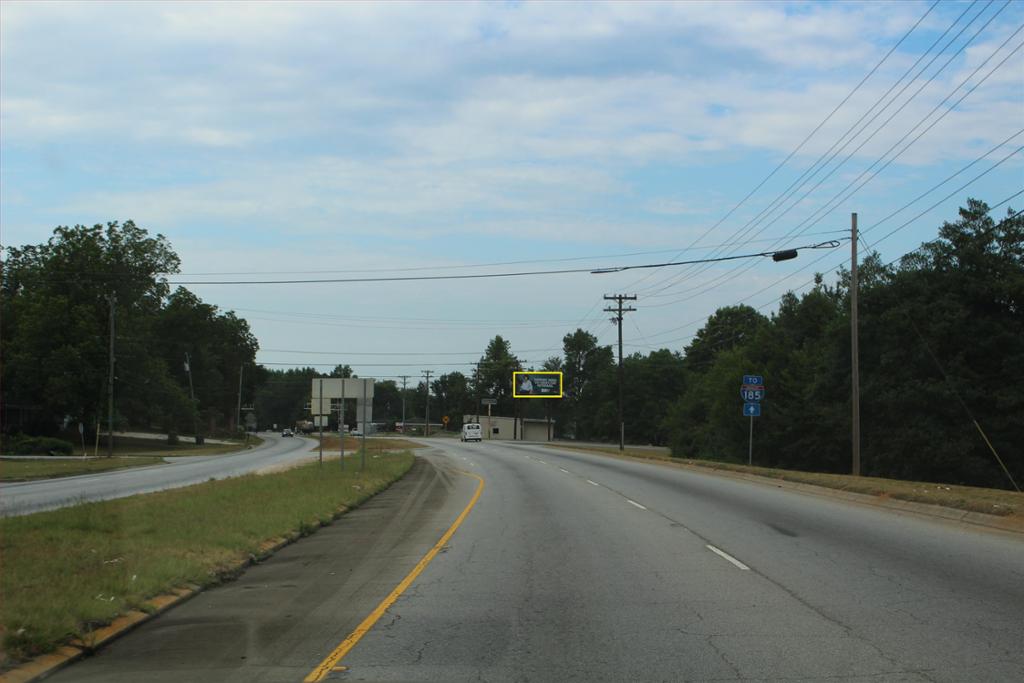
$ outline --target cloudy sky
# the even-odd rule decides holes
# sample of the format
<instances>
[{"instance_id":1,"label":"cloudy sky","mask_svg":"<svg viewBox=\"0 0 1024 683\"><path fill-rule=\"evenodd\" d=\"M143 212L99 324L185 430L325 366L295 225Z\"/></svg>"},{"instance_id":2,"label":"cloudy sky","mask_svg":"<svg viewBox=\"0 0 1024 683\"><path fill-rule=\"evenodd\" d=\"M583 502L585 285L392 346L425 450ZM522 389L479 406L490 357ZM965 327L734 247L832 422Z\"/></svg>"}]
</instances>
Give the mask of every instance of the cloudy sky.
<instances>
[{"instance_id":1,"label":"cloudy sky","mask_svg":"<svg viewBox=\"0 0 1024 683\"><path fill-rule=\"evenodd\" d=\"M173 281L317 279L490 273L643 264L757 252L844 237L855 211L866 243L889 261L929 239L970 195L996 205L1024 188L1024 3L995 2L745 3L85 3L3 2L0 9L0 224L5 246L44 242L55 226L129 220L168 237L183 263ZM495 334L504 335L529 366L558 353L563 335L580 325L608 344L616 340L601 295L622 292L640 296L623 328L629 352L682 348L716 307L745 301L769 314L783 291L804 289L816 270L827 274L849 259L849 244L779 263L764 259L616 273L378 283L188 285L205 300L248 318L261 343L260 362L290 365L350 363L361 375L381 377L468 368ZM1024 206L1023 195L996 210Z\"/></svg>"}]
</instances>

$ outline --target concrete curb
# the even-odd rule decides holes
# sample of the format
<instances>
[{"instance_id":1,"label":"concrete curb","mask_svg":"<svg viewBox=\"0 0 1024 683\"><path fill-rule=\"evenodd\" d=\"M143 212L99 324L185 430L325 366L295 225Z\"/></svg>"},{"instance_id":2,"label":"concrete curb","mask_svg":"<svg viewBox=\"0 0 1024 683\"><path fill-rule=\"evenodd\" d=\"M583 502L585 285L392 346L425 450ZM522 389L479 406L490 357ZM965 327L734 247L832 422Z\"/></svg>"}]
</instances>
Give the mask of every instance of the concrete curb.
<instances>
[{"instance_id":1,"label":"concrete curb","mask_svg":"<svg viewBox=\"0 0 1024 683\"><path fill-rule=\"evenodd\" d=\"M207 589L219 585L223 580L205 586L191 585L175 589L170 593L157 596L148 602L154 609L148 613L133 609L110 624L90 633L86 642L77 639L53 652L36 658L0 675L0 683L30 683L41 680L85 657L111 642L178 605L183 603ZM258 552L222 573L220 577L235 577L251 566L267 559L283 548L303 538L303 534L295 532L287 536L262 543ZM332 516L331 523L351 509L342 505Z\"/></svg>"},{"instance_id":2,"label":"concrete curb","mask_svg":"<svg viewBox=\"0 0 1024 683\"><path fill-rule=\"evenodd\" d=\"M790 481L744 472L739 472L653 458L626 456L576 448L567 448L571 452L581 452L631 461L640 461L717 476L748 481L756 484L797 491L811 495L844 500L849 502L963 524L1019 534L1024 534L1024 520L1019 515L999 516L930 504L891 498L816 485ZM559 446L547 444L553 449Z\"/></svg>"},{"instance_id":3,"label":"concrete curb","mask_svg":"<svg viewBox=\"0 0 1024 683\"><path fill-rule=\"evenodd\" d=\"M221 579L206 586L191 585L175 589L170 593L157 596L148 602L154 608L149 612L133 610L115 620L109 625L89 634L88 642L77 640L60 647L54 652L38 657L0 674L0 683L30 683L41 680L77 661L152 619L206 590L221 584L224 580L236 577L250 567L267 559L283 548L303 538L305 534L295 531L284 537L268 540L261 544L256 553L220 574ZM313 524L318 528L331 523L360 504L353 507L342 506L337 509L326 524L318 520ZM366 500L384 491L408 473L408 471L373 494Z\"/></svg>"}]
</instances>

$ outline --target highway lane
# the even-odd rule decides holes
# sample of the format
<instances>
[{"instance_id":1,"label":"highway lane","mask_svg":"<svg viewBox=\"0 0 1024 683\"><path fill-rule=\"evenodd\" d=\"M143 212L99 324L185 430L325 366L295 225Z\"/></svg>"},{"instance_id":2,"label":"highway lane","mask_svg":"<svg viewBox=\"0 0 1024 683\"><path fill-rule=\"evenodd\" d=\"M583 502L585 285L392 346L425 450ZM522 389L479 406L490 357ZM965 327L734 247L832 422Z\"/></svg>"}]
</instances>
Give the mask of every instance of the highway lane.
<instances>
[{"instance_id":1,"label":"highway lane","mask_svg":"<svg viewBox=\"0 0 1024 683\"><path fill-rule=\"evenodd\" d=\"M1024 542L1020 539L708 474L547 448L485 442L447 447L487 481L487 492L456 536L449 552L435 561L418 580L416 590L397 601L386 626L373 629L345 659L346 680L721 680L849 677L855 680L959 681L1024 681Z\"/></svg>"},{"instance_id":2,"label":"highway lane","mask_svg":"<svg viewBox=\"0 0 1024 683\"><path fill-rule=\"evenodd\" d=\"M375 510L393 532L382 536L353 515L259 566L259 577L211 591L132 633L96 658L71 668L54 680L161 680L296 681L309 674L436 541L466 503L475 481L455 471L475 472L487 482L482 496L445 547L323 680L650 681L763 680L1024 681L1024 540L1017 536L975 529L714 475L537 446L492 442L476 444L429 440L433 448L422 458L435 472L446 472L424 523L411 529L401 523L418 504L393 498ZM302 597L267 605L267 594L239 585L275 586L275 576ZM321 579L336 568L363 579L339 579L327 594L300 566ZM206 596L211 601L203 619L188 611ZM210 638L215 623L232 625L225 639ZM387 566L386 581L365 582ZM231 606L219 617L216 605Z\"/></svg>"},{"instance_id":3,"label":"highway lane","mask_svg":"<svg viewBox=\"0 0 1024 683\"><path fill-rule=\"evenodd\" d=\"M89 501L109 499L190 485L213 479L233 477L307 458L315 442L301 437L283 438L274 433L262 433L263 444L252 449L225 455L178 458L173 462L160 465L125 469L93 474L34 481L0 484L0 516L21 515Z\"/></svg>"}]
</instances>

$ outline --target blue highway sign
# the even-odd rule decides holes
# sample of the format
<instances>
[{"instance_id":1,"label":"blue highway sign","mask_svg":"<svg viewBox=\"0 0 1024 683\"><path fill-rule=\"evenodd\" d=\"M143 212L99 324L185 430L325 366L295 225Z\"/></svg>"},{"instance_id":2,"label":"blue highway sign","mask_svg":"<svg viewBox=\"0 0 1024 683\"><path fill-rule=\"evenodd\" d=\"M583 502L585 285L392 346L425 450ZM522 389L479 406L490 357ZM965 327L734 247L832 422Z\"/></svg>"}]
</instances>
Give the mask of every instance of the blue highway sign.
<instances>
[{"instance_id":1,"label":"blue highway sign","mask_svg":"<svg viewBox=\"0 0 1024 683\"><path fill-rule=\"evenodd\" d=\"M751 402L745 402L743 409L743 415L750 417L757 417L761 416L761 407L759 403Z\"/></svg>"},{"instance_id":2,"label":"blue highway sign","mask_svg":"<svg viewBox=\"0 0 1024 683\"><path fill-rule=\"evenodd\" d=\"M747 385L764 385L763 376L759 375L744 375L743 378L742 384Z\"/></svg>"},{"instance_id":3,"label":"blue highway sign","mask_svg":"<svg viewBox=\"0 0 1024 683\"><path fill-rule=\"evenodd\" d=\"M746 401L761 401L764 397L764 387L757 387L745 386L741 388L741 397Z\"/></svg>"}]
</instances>

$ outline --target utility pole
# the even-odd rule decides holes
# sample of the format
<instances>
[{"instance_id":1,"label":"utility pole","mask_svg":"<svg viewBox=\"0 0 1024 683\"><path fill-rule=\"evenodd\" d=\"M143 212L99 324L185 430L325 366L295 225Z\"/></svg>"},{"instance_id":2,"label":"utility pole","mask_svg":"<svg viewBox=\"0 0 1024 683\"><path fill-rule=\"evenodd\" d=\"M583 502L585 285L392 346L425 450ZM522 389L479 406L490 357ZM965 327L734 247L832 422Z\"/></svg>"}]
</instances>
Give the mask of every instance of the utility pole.
<instances>
[{"instance_id":1,"label":"utility pole","mask_svg":"<svg viewBox=\"0 0 1024 683\"><path fill-rule=\"evenodd\" d=\"M406 387L407 383L408 375L403 375L399 376L403 381L402 389L402 393L401 397L402 401L402 418L403 434L407 433L406 432L406 421L405 398Z\"/></svg>"},{"instance_id":2,"label":"utility pole","mask_svg":"<svg viewBox=\"0 0 1024 683\"><path fill-rule=\"evenodd\" d=\"M115 360L114 350L115 336L115 318L116 294L111 293L107 298L110 307L109 314L109 366L108 389L108 442L107 453L108 457L112 457L113 453L113 422L114 400Z\"/></svg>"},{"instance_id":3,"label":"utility pole","mask_svg":"<svg viewBox=\"0 0 1024 683\"><path fill-rule=\"evenodd\" d=\"M476 418L475 423L480 424L480 403L481 399L480 384L480 363L477 361L474 371L474 379L476 398ZM490 418L490 406L488 406L488 414Z\"/></svg>"},{"instance_id":4,"label":"utility pole","mask_svg":"<svg viewBox=\"0 0 1024 683\"><path fill-rule=\"evenodd\" d=\"M851 346L852 364L851 373L852 395L852 476L860 476L861 472L859 382L858 308L858 240L857 213L851 213L851 277L850 292L851 314Z\"/></svg>"},{"instance_id":5,"label":"utility pole","mask_svg":"<svg viewBox=\"0 0 1024 683\"><path fill-rule=\"evenodd\" d=\"M241 420L240 416L241 412L243 375L244 371L244 362L240 364L239 381L238 396L236 416L236 432L241 426Z\"/></svg>"},{"instance_id":6,"label":"utility pole","mask_svg":"<svg viewBox=\"0 0 1024 683\"><path fill-rule=\"evenodd\" d=\"M426 369L423 373L425 377L426 398L425 421L425 436L429 436L429 410L430 388L430 376L433 372Z\"/></svg>"},{"instance_id":7,"label":"utility pole","mask_svg":"<svg viewBox=\"0 0 1024 683\"><path fill-rule=\"evenodd\" d=\"M198 414L194 392L193 380L192 376L189 353L185 351L185 362L184 366L189 378L190 398L192 405L194 433L194 441L197 446L203 443L199 434L198 423Z\"/></svg>"},{"instance_id":8,"label":"utility pole","mask_svg":"<svg viewBox=\"0 0 1024 683\"><path fill-rule=\"evenodd\" d=\"M624 380L622 328L623 314L627 312L634 312L635 308L623 308L623 301L637 301L637 295L604 295L604 300L617 301L617 308L605 308L603 312L609 312L617 314L611 318L612 323L617 323L618 331L618 407L619 435L619 450L624 451L624 428L623 405L623 384Z\"/></svg>"},{"instance_id":9,"label":"utility pole","mask_svg":"<svg viewBox=\"0 0 1024 683\"><path fill-rule=\"evenodd\" d=\"M339 410L339 421L338 425L340 448L340 462L342 470L344 470L345 444L344 446L345 430L345 389L347 378L342 378L340 407Z\"/></svg>"},{"instance_id":10,"label":"utility pole","mask_svg":"<svg viewBox=\"0 0 1024 683\"><path fill-rule=\"evenodd\" d=\"M367 382L371 381L366 378L361 378L363 393L361 423L361 458L360 471L365 470L366 458L366 440L369 427L366 420L367 402Z\"/></svg>"},{"instance_id":11,"label":"utility pole","mask_svg":"<svg viewBox=\"0 0 1024 683\"><path fill-rule=\"evenodd\" d=\"M323 414L323 379L319 378L319 387L318 408L313 418L319 423L319 465L322 466L323 460L323 423L325 418Z\"/></svg>"}]
</instances>

